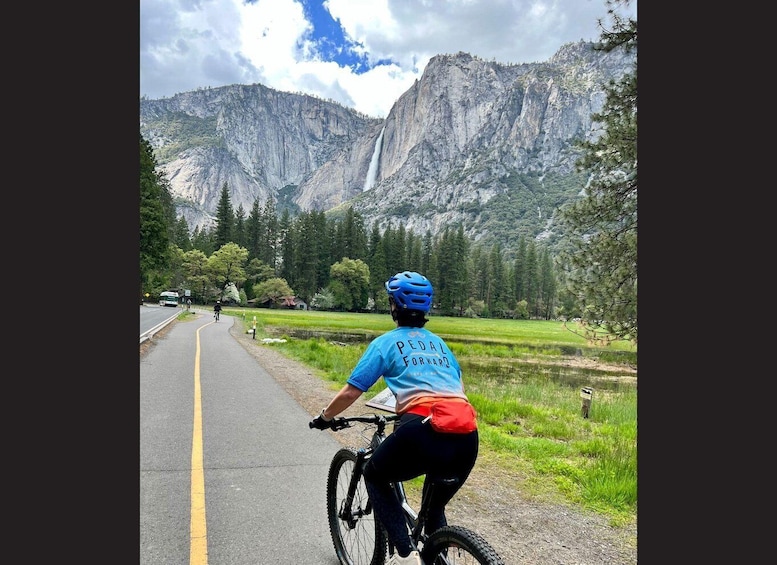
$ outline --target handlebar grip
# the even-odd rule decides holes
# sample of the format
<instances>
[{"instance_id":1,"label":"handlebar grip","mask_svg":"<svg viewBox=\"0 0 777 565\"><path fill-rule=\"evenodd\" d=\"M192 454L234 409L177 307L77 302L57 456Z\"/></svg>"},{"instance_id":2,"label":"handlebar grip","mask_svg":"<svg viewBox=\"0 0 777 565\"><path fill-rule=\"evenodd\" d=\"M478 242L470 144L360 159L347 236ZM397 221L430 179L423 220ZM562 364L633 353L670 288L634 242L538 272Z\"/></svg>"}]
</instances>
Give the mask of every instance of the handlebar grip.
<instances>
[{"instance_id":1,"label":"handlebar grip","mask_svg":"<svg viewBox=\"0 0 777 565\"><path fill-rule=\"evenodd\" d=\"M341 418L334 418L331 422L329 429L334 430L332 431L337 431L344 428L350 427L352 425L345 418L339 417ZM308 422L309 428L313 429L314 427L313 421Z\"/></svg>"},{"instance_id":2,"label":"handlebar grip","mask_svg":"<svg viewBox=\"0 0 777 565\"><path fill-rule=\"evenodd\" d=\"M333 431L337 431L351 426L351 424L347 419L340 417L342 418L335 418L330 427Z\"/></svg>"}]
</instances>

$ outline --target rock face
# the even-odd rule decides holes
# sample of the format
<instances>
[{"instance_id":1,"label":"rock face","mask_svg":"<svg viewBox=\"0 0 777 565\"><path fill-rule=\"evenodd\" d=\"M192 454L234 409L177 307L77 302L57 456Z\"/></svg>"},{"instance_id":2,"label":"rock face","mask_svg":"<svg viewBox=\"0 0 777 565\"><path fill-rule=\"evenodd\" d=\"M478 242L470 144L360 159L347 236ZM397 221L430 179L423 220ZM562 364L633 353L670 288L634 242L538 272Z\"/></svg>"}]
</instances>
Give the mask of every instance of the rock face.
<instances>
[{"instance_id":1,"label":"rock face","mask_svg":"<svg viewBox=\"0 0 777 565\"><path fill-rule=\"evenodd\" d=\"M348 205L364 216L366 225L402 225L420 235L429 230L434 235L461 221L468 236L477 239L496 234L500 209L510 208L516 230L537 238L550 229L555 208L581 191L585 181L575 174L576 140L595 138L600 132L590 116L603 108L605 84L635 69L636 53L596 51L592 43L583 42L564 45L547 63L503 64L463 54L434 56L420 79L398 99L385 120L368 117L336 103L301 94L283 93L258 84L196 90L160 100L140 100L140 132L154 147L160 168L167 174L179 214L183 214L191 228L211 225L224 182L228 188L233 208L249 211L257 198L261 207L268 198L287 198L302 211L321 210L337 215Z\"/></svg>"}]
</instances>

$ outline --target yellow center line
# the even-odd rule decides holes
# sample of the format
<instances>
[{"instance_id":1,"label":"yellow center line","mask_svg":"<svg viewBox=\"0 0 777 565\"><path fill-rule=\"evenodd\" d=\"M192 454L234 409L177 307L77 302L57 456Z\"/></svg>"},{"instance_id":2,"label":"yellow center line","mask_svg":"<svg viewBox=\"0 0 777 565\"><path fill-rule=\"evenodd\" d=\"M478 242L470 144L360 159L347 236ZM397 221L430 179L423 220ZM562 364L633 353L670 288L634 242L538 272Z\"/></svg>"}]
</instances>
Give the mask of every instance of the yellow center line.
<instances>
[{"instance_id":1,"label":"yellow center line","mask_svg":"<svg viewBox=\"0 0 777 565\"><path fill-rule=\"evenodd\" d=\"M207 565L207 541L204 474L203 461L202 412L200 378L200 337L199 332L203 328L199 328L196 333L196 346L194 370L194 402L193 435L191 465L191 508L190 531L190 565Z\"/></svg>"}]
</instances>

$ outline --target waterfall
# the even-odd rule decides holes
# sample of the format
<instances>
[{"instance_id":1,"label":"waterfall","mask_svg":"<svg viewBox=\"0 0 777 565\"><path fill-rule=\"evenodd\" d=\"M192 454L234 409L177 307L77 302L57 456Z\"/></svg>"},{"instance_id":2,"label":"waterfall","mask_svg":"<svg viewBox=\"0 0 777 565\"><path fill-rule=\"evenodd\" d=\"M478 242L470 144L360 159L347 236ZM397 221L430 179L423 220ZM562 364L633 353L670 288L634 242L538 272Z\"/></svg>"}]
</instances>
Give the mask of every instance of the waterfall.
<instances>
[{"instance_id":1,"label":"waterfall","mask_svg":"<svg viewBox=\"0 0 777 565\"><path fill-rule=\"evenodd\" d=\"M366 179L364 184L363 191L367 191L374 185L376 180L383 137L385 129L385 125L381 130L381 131L377 139L368 170Z\"/></svg>"}]
</instances>

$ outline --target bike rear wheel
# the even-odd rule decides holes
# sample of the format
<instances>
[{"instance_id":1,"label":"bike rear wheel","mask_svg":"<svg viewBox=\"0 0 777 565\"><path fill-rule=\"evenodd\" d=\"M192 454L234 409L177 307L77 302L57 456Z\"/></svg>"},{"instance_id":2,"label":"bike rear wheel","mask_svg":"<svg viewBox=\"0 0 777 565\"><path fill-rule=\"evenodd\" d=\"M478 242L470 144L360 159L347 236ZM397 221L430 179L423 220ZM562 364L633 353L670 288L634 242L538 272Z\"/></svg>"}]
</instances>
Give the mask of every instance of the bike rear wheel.
<instances>
[{"instance_id":1,"label":"bike rear wheel","mask_svg":"<svg viewBox=\"0 0 777 565\"><path fill-rule=\"evenodd\" d=\"M458 526L444 526L430 535L423 544L421 555L425 565L505 565L504 561L483 537L471 530Z\"/></svg>"},{"instance_id":2,"label":"bike rear wheel","mask_svg":"<svg viewBox=\"0 0 777 565\"><path fill-rule=\"evenodd\" d=\"M344 508L352 475L354 471L357 459L356 450L349 448L342 448L335 455L330 465L327 482L327 512L330 530L336 554L342 565L383 565L386 559L387 549L387 536L372 510L363 477L359 480L350 510Z\"/></svg>"}]
</instances>

